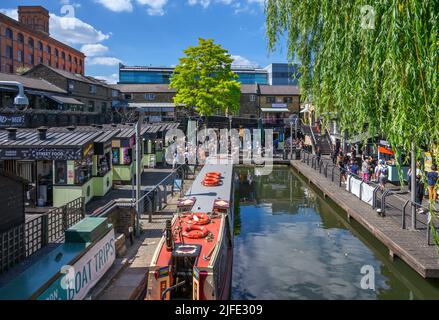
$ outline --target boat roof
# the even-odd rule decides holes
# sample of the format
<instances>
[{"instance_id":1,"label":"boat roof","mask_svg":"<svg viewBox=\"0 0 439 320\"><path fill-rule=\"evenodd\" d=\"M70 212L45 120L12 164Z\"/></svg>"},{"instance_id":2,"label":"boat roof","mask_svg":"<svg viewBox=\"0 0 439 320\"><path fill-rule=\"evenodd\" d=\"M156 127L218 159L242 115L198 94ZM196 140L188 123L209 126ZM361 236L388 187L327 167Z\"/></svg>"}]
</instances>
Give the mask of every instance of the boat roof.
<instances>
[{"instance_id":1,"label":"boat roof","mask_svg":"<svg viewBox=\"0 0 439 320\"><path fill-rule=\"evenodd\" d=\"M230 158L223 157L219 156L220 157L209 157L206 161L206 163L196 178L186 195L187 198L195 197L196 201L192 210L194 212L211 212L213 209L214 200L223 200L230 201L231 196L233 173L233 165ZM220 172L222 177L222 185L213 187L204 186L202 182L205 176L209 172ZM229 186L226 188L222 186Z\"/></svg>"}]
</instances>

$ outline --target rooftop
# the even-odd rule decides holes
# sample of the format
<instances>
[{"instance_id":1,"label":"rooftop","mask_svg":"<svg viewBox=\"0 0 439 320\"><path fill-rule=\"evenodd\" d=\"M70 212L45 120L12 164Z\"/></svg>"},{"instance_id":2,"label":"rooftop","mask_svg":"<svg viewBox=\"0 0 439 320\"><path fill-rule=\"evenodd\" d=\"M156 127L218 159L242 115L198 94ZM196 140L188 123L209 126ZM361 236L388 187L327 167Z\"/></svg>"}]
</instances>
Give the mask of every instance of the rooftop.
<instances>
[{"instance_id":1,"label":"rooftop","mask_svg":"<svg viewBox=\"0 0 439 320\"><path fill-rule=\"evenodd\" d=\"M66 94L68 93L66 91L54 85L47 81L42 79L23 76L12 74L0 73L0 81L14 81L22 83L26 89L46 91L50 92Z\"/></svg>"}]
</instances>

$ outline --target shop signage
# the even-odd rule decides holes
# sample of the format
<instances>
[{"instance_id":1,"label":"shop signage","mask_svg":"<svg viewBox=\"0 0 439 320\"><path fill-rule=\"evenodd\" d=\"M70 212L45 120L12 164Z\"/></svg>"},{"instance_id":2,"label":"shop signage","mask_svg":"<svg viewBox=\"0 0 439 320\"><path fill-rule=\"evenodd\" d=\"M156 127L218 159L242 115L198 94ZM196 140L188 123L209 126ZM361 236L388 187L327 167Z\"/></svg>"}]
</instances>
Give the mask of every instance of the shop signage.
<instances>
[{"instance_id":1,"label":"shop signage","mask_svg":"<svg viewBox=\"0 0 439 320\"><path fill-rule=\"evenodd\" d=\"M287 108L287 104L283 103L274 103L276 104L272 104L272 108Z\"/></svg>"},{"instance_id":2,"label":"shop signage","mask_svg":"<svg viewBox=\"0 0 439 320\"><path fill-rule=\"evenodd\" d=\"M112 265L115 260L116 253L115 250L115 242L114 229L111 230L75 263L70 266L66 266L61 274L42 294L38 296L37 300L81 300L85 298L87 294L96 284L108 270Z\"/></svg>"},{"instance_id":3,"label":"shop signage","mask_svg":"<svg viewBox=\"0 0 439 320\"><path fill-rule=\"evenodd\" d=\"M86 146L84 148L83 154L84 158L85 158L91 154L93 150L93 145L94 147L93 143L91 143Z\"/></svg>"},{"instance_id":4,"label":"shop signage","mask_svg":"<svg viewBox=\"0 0 439 320\"><path fill-rule=\"evenodd\" d=\"M0 114L0 127L7 127L11 126L16 127L21 127L25 126L25 116L23 115L16 116L18 115L16 115Z\"/></svg>"},{"instance_id":5,"label":"shop signage","mask_svg":"<svg viewBox=\"0 0 439 320\"><path fill-rule=\"evenodd\" d=\"M76 149L68 148L64 149L58 148L34 148L30 149L12 148L4 149L0 149L0 160L58 160L62 161L73 160L80 160L82 157L82 151L80 148Z\"/></svg>"}]
</instances>

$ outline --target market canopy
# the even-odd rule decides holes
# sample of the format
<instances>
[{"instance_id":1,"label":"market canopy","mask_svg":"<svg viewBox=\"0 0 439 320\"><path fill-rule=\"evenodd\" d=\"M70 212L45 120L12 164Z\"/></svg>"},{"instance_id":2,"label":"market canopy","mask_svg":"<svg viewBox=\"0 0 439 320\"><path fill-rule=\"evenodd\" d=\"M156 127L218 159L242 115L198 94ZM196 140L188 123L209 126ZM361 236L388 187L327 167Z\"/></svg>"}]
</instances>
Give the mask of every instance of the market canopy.
<instances>
[{"instance_id":1,"label":"market canopy","mask_svg":"<svg viewBox=\"0 0 439 320\"><path fill-rule=\"evenodd\" d=\"M84 103L75 99L70 97L56 96L47 95L48 98L60 104L79 105L84 105Z\"/></svg>"}]
</instances>

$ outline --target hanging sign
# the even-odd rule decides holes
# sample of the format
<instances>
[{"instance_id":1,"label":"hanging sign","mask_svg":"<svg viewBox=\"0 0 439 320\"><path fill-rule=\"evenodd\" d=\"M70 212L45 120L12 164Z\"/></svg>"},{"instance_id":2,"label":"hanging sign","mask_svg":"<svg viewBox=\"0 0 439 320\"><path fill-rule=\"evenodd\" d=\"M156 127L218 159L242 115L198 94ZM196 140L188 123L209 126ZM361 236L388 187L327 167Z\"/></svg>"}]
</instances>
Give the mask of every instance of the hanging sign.
<instances>
[{"instance_id":1,"label":"hanging sign","mask_svg":"<svg viewBox=\"0 0 439 320\"><path fill-rule=\"evenodd\" d=\"M68 160L80 160L82 157L82 152L81 148L71 149L73 148L34 148L30 149L12 148L5 148L0 150L0 160L61 160L59 161Z\"/></svg>"},{"instance_id":2,"label":"hanging sign","mask_svg":"<svg viewBox=\"0 0 439 320\"><path fill-rule=\"evenodd\" d=\"M12 126L13 127L21 127L25 126L25 115L18 115L20 116L14 115L4 114L0 114L0 127L4 128Z\"/></svg>"}]
</instances>

